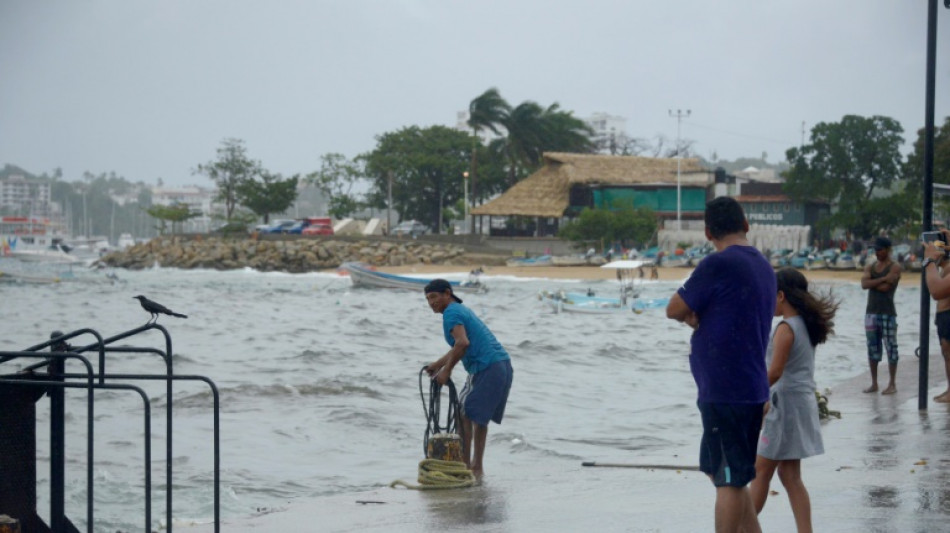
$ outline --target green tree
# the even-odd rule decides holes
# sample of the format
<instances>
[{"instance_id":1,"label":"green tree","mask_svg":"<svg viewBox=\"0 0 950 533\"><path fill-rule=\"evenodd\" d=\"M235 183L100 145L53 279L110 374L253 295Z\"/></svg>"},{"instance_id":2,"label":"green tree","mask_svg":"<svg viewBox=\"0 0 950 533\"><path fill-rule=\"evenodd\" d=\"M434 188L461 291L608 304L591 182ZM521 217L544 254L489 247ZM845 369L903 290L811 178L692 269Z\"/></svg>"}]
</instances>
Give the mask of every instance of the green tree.
<instances>
[{"instance_id":1,"label":"green tree","mask_svg":"<svg viewBox=\"0 0 950 533\"><path fill-rule=\"evenodd\" d=\"M934 155L933 182L939 184L950 184L950 116L945 118L942 126L935 126L934 139ZM909 154L904 167L904 175L908 183L908 189L914 196L919 210L922 206L922 191L924 168L924 150L925 130L922 128L918 130L913 152ZM943 195L934 195L935 209L944 213L950 212L950 198Z\"/></svg>"},{"instance_id":2,"label":"green tree","mask_svg":"<svg viewBox=\"0 0 950 533\"><path fill-rule=\"evenodd\" d=\"M441 208L456 202L464 196L463 183L463 174L468 168L471 137L468 133L442 126L432 126L424 129L417 126L411 126L395 132L386 133L377 137L377 146L373 151L361 156L366 165L366 173L372 181L372 188L368 196L369 204L375 207L386 207L390 175L392 179L393 206L404 219L418 219L441 233Z\"/></svg>"},{"instance_id":3,"label":"green tree","mask_svg":"<svg viewBox=\"0 0 950 533\"><path fill-rule=\"evenodd\" d=\"M295 175L290 178L285 179L279 174L274 174L262 169L258 172L260 179L246 179L238 183L235 191L237 203L249 209L258 216L262 217L265 224L269 222L269 215L273 213L280 213L285 211L293 204L297 197L297 187L299 176Z\"/></svg>"},{"instance_id":4,"label":"green tree","mask_svg":"<svg viewBox=\"0 0 950 533\"><path fill-rule=\"evenodd\" d=\"M582 210L578 217L562 227L559 232L559 237L580 244L586 245L603 242L609 244L618 242L625 246L629 245L642 246L651 239L657 228L656 214L649 208L640 208L624 207L616 209L596 209L586 208Z\"/></svg>"},{"instance_id":5,"label":"green tree","mask_svg":"<svg viewBox=\"0 0 950 533\"><path fill-rule=\"evenodd\" d=\"M337 153L329 153L321 156L321 166L320 170L307 175L307 180L312 183L328 197L328 213L333 217L339 219L349 216L359 209L362 203L359 197L353 193L353 189L361 180L365 179L365 173L362 167L362 159L348 160L344 155Z\"/></svg>"},{"instance_id":6,"label":"green tree","mask_svg":"<svg viewBox=\"0 0 950 533\"><path fill-rule=\"evenodd\" d=\"M199 164L195 173L207 175L218 186L217 195L215 199L224 203L226 220L230 221L235 208L238 204L239 195L238 190L242 183L248 180L252 180L260 173L260 164L248 158L243 139L228 138L222 141L222 146L217 149L217 159L204 164Z\"/></svg>"},{"instance_id":7,"label":"green tree","mask_svg":"<svg viewBox=\"0 0 950 533\"><path fill-rule=\"evenodd\" d=\"M842 227L855 237L869 238L882 229L886 230L902 225L909 214L886 208L887 202L904 205L904 198L894 198L893 189L903 190L900 147L903 142L901 126L895 119L881 116L866 117L846 115L839 123L818 123L812 130L809 144L787 150L786 155L791 167L784 175L786 180L784 189L789 196L798 201L819 199L830 203L833 215L823 222L830 227ZM892 191L892 199L881 199L888 190Z\"/></svg>"},{"instance_id":8,"label":"green tree","mask_svg":"<svg viewBox=\"0 0 950 533\"><path fill-rule=\"evenodd\" d=\"M171 229L172 233L176 233L176 223L179 230L182 222L191 218L201 216L201 213L191 212L188 206L183 204L174 204L169 206L161 205L155 205L145 209L148 214L160 222L156 227L160 235L164 235L167 228L167 223L171 222Z\"/></svg>"}]
</instances>

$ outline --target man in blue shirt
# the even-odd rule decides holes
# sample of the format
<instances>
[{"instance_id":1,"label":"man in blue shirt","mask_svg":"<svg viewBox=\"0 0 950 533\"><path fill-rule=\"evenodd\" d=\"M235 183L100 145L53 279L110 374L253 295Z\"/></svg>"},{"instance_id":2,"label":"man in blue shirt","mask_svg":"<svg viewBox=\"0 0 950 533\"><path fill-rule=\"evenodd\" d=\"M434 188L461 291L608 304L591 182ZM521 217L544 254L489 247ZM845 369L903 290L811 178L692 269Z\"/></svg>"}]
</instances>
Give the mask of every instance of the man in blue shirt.
<instances>
[{"instance_id":1,"label":"man in blue shirt","mask_svg":"<svg viewBox=\"0 0 950 533\"><path fill-rule=\"evenodd\" d=\"M768 261L746 238L749 226L741 206L733 198L719 197L707 203L705 214L706 235L717 251L701 261L690 277L671 299L667 309L667 317L683 322L694 328L691 340L690 365L698 390L698 405L704 429L700 449L700 469L709 475L716 487L715 530L731 532L743 530L751 533L761 531L747 485L754 478L757 442L765 404L769 391L765 356L777 294L775 274Z\"/></svg>"},{"instance_id":2,"label":"man in blue shirt","mask_svg":"<svg viewBox=\"0 0 950 533\"><path fill-rule=\"evenodd\" d=\"M456 364L461 361L469 376L459 396L460 409L459 422L462 434L464 460L477 479L484 475L483 459L489 420L501 423L513 377L510 356L483 322L455 296L450 283L443 279L433 279L425 288L426 299L432 311L443 315L443 331L445 339L451 348L447 353L425 368L431 377L443 385L447 383Z\"/></svg>"}]
</instances>

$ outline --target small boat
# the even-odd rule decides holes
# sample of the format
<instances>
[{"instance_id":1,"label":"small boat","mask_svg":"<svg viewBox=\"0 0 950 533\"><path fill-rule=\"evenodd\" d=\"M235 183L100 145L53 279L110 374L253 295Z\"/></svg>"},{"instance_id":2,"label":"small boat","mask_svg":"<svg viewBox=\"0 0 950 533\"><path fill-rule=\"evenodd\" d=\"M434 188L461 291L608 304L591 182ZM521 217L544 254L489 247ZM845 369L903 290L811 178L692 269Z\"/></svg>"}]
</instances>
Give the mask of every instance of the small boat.
<instances>
[{"instance_id":1,"label":"small boat","mask_svg":"<svg viewBox=\"0 0 950 533\"><path fill-rule=\"evenodd\" d=\"M583 255L569 255L567 256L555 256L551 258L553 266L563 266L567 267L578 266L588 266L588 257Z\"/></svg>"},{"instance_id":2,"label":"small boat","mask_svg":"<svg viewBox=\"0 0 950 533\"><path fill-rule=\"evenodd\" d=\"M61 278L54 276L50 276L18 273L12 272L0 271L0 283L38 284L60 283Z\"/></svg>"},{"instance_id":3,"label":"small boat","mask_svg":"<svg viewBox=\"0 0 950 533\"><path fill-rule=\"evenodd\" d=\"M360 287L402 289L421 291L432 279L419 278L379 272L370 265L357 262L347 262L340 265L339 270L349 273L353 286ZM449 281L454 292L466 292L470 293L487 292L487 287L479 280L480 269L471 272L469 279L462 281Z\"/></svg>"},{"instance_id":4,"label":"small boat","mask_svg":"<svg viewBox=\"0 0 950 533\"><path fill-rule=\"evenodd\" d=\"M848 252L843 252L835 257L834 261L827 263L827 268L833 270L853 270L856 268L856 264L852 255Z\"/></svg>"},{"instance_id":5,"label":"small boat","mask_svg":"<svg viewBox=\"0 0 950 533\"><path fill-rule=\"evenodd\" d=\"M640 281L644 277L641 273L643 267L652 266L653 261L629 260L618 260L606 264L600 267L614 269L617 273L617 278L620 282L620 295L616 298L597 296L591 290L586 293L582 293L559 291L552 292L546 291L539 292L539 299L547 304L558 313L562 312L590 314L605 314L631 311L639 313L646 309L664 307L669 303L669 298L645 299L640 298Z\"/></svg>"},{"instance_id":6,"label":"small boat","mask_svg":"<svg viewBox=\"0 0 950 533\"><path fill-rule=\"evenodd\" d=\"M506 261L506 266L511 267L528 267L549 266L553 265L552 257L549 255L542 255L537 257L527 258L511 258Z\"/></svg>"}]
</instances>

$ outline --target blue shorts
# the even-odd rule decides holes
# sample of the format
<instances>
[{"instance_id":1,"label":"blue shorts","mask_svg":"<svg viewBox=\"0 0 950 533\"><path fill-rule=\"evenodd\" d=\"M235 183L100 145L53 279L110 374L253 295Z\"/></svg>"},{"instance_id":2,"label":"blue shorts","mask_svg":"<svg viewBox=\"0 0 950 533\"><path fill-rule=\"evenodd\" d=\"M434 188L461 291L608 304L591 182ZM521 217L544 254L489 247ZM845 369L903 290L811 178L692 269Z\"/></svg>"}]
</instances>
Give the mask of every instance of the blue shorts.
<instances>
[{"instance_id":1,"label":"blue shorts","mask_svg":"<svg viewBox=\"0 0 950 533\"><path fill-rule=\"evenodd\" d=\"M700 411L704 430L700 448L700 470L710 476L715 486L745 487L755 476L755 463L758 440L763 418L763 403L741 404L707 403L698 400L697 405Z\"/></svg>"},{"instance_id":2,"label":"blue shorts","mask_svg":"<svg viewBox=\"0 0 950 533\"><path fill-rule=\"evenodd\" d=\"M459 401L463 416L479 425L487 426L490 420L500 424L503 417L513 377L513 371L510 359L495 362L476 374L470 374L459 396Z\"/></svg>"}]
</instances>

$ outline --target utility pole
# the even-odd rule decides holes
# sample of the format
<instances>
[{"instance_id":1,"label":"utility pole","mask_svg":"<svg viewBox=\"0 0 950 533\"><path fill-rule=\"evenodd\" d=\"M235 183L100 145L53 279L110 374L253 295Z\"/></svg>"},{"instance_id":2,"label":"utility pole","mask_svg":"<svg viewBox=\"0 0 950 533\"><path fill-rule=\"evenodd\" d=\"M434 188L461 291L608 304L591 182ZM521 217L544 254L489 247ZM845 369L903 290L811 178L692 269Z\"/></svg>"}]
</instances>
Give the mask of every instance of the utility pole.
<instances>
[{"instance_id":1,"label":"utility pole","mask_svg":"<svg viewBox=\"0 0 950 533\"><path fill-rule=\"evenodd\" d=\"M936 64L937 0L928 0L928 18L926 48L925 115L923 198L923 214L922 227L923 231L932 231L933 215L933 188L934 148L935 90ZM921 274L920 316L918 386L919 385L918 410L927 410L928 379L929 375L930 294L926 282L926 268ZM950 0L944 0L945 7L950 8Z\"/></svg>"},{"instance_id":2,"label":"utility pole","mask_svg":"<svg viewBox=\"0 0 950 533\"><path fill-rule=\"evenodd\" d=\"M677 231L682 230L681 221L681 181L680 177L681 169L681 151L680 140L681 122L684 117L687 118L691 115L691 110L688 109L684 112L678 108L675 113L671 110L669 110L669 116L677 118L677 137L676 146L677 168Z\"/></svg>"},{"instance_id":3,"label":"utility pole","mask_svg":"<svg viewBox=\"0 0 950 533\"><path fill-rule=\"evenodd\" d=\"M469 223L470 225L469 216L469 205L468 184L469 172L465 171L463 174L464 200L464 217L463 215L465 233L467 234L471 233Z\"/></svg>"},{"instance_id":4,"label":"utility pole","mask_svg":"<svg viewBox=\"0 0 950 533\"><path fill-rule=\"evenodd\" d=\"M392 196L392 172L390 169L387 173L388 177L388 191L387 214L387 220L386 231L387 235L390 234L392 229L391 224Z\"/></svg>"}]
</instances>

